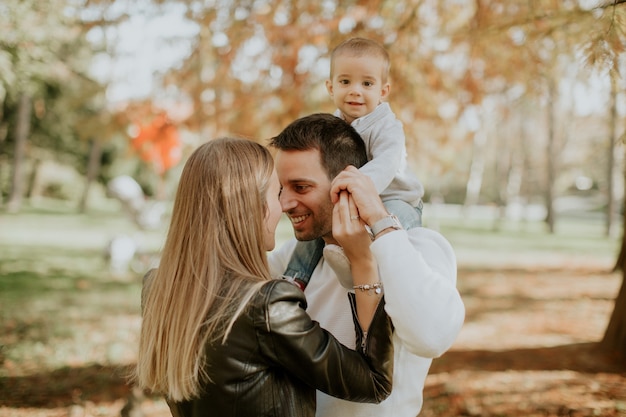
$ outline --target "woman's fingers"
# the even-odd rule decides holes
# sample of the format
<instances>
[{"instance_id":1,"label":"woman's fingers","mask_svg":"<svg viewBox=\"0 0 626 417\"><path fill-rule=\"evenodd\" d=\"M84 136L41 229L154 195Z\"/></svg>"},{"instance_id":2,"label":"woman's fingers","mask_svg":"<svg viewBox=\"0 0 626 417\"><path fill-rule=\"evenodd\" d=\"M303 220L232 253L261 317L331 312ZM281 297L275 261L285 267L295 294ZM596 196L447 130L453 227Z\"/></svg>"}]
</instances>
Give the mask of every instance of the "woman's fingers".
<instances>
[{"instance_id":1,"label":"woman's fingers","mask_svg":"<svg viewBox=\"0 0 626 417\"><path fill-rule=\"evenodd\" d=\"M342 193L349 193L350 197L357 208L357 214L365 224L371 224L388 214L376 190L374 183L370 178L353 167L349 165L346 169L336 176L331 185L331 198L333 202L338 202Z\"/></svg>"}]
</instances>

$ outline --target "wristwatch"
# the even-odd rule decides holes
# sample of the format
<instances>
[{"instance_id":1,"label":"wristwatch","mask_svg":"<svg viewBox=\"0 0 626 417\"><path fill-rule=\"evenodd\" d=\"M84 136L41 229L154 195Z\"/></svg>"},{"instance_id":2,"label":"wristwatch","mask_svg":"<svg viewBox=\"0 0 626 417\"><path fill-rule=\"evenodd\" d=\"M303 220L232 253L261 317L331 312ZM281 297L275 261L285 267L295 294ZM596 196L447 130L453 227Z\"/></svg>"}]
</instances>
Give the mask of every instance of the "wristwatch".
<instances>
[{"instance_id":1,"label":"wristwatch","mask_svg":"<svg viewBox=\"0 0 626 417\"><path fill-rule=\"evenodd\" d=\"M389 228L393 228L395 230L399 230L403 228L397 216L393 215L389 215L377 221L371 226L368 229L369 234L373 241L381 231Z\"/></svg>"}]
</instances>

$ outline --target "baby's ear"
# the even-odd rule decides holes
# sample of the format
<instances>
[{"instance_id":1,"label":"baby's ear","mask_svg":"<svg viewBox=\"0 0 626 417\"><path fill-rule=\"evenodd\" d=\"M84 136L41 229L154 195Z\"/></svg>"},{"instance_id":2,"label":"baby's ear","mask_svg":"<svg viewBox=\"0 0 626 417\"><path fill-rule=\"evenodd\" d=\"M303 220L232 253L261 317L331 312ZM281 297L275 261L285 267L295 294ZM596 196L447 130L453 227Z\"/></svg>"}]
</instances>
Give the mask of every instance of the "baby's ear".
<instances>
[{"instance_id":1,"label":"baby's ear","mask_svg":"<svg viewBox=\"0 0 626 417\"><path fill-rule=\"evenodd\" d=\"M390 83L385 83L382 88L381 91L381 99L382 99L386 98L389 94L390 90Z\"/></svg>"},{"instance_id":2,"label":"baby's ear","mask_svg":"<svg viewBox=\"0 0 626 417\"><path fill-rule=\"evenodd\" d=\"M331 97L333 96L333 90L332 81L329 79L327 79L325 83L326 87L326 88L328 92Z\"/></svg>"}]
</instances>

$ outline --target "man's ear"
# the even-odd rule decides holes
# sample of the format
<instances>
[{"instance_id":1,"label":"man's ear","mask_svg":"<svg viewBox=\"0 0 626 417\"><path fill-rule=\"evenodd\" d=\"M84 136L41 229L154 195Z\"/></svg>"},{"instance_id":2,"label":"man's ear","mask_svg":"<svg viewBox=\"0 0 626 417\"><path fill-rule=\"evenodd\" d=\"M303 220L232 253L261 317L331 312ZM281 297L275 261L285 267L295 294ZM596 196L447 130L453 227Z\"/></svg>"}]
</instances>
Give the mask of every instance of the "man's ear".
<instances>
[{"instance_id":1,"label":"man's ear","mask_svg":"<svg viewBox=\"0 0 626 417\"><path fill-rule=\"evenodd\" d=\"M331 98L333 97L333 88L332 81L329 79L327 79L325 83L326 87L327 90Z\"/></svg>"}]
</instances>

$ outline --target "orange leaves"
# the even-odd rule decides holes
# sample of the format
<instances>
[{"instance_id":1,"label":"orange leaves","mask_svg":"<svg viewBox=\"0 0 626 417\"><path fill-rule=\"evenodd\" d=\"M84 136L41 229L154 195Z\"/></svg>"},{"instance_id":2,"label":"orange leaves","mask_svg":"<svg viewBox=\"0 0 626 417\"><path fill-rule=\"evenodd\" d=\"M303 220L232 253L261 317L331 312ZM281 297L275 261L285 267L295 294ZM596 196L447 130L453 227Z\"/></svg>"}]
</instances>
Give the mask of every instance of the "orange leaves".
<instances>
[{"instance_id":1,"label":"orange leaves","mask_svg":"<svg viewBox=\"0 0 626 417\"><path fill-rule=\"evenodd\" d=\"M146 162L151 163L159 175L163 175L168 170L175 166L180 160L182 156L182 147L177 128L171 122L164 113L158 115L149 123L139 127L139 132L131 141L132 149L136 151L141 159Z\"/></svg>"}]
</instances>

